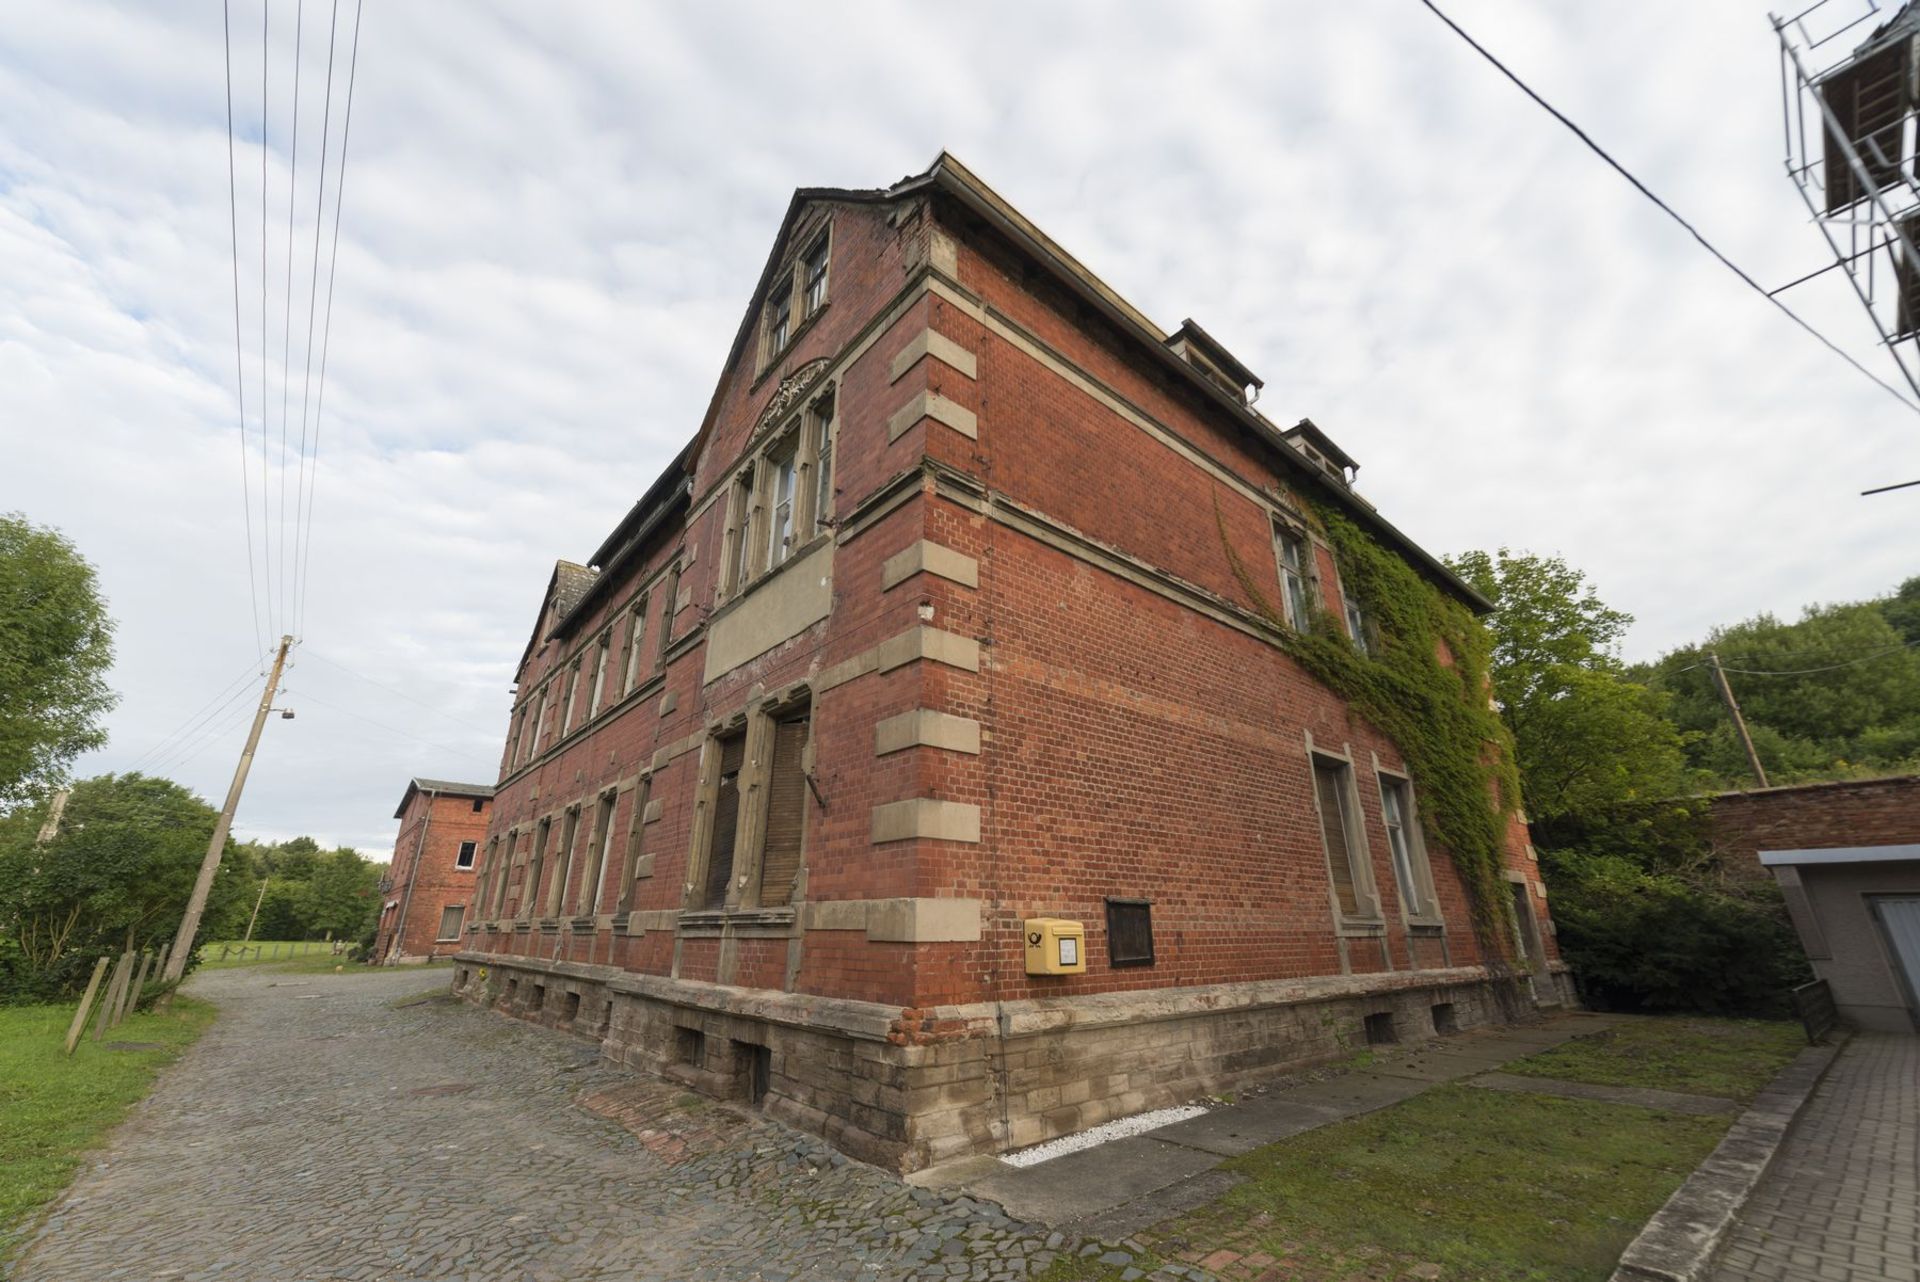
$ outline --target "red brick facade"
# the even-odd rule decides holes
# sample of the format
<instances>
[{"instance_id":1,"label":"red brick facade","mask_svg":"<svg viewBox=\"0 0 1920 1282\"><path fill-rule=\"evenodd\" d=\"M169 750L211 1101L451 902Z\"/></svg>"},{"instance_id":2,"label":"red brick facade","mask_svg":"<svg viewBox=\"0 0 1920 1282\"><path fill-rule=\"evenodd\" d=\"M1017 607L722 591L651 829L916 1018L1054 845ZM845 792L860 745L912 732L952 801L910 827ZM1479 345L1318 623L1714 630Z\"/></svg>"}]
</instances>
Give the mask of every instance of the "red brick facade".
<instances>
[{"instance_id":1,"label":"red brick facade","mask_svg":"<svg viewBox=\"0 0 1920 1282\"><path fill-rule=\"evenodd\" d=\"M1168 1009L1229 1007L1285 985L1351 1000L1485 980L1461 885L1443 851L1431 849L1414 891L1437 904L1403 905L1383 812L1385 787L1420 801L1397 747L1285 655L1234 575L1221 530L1244 565L1264 568L1281 600L1275 522L1309 540L1309 593L1344 618L1339 570L1308 506L1333 503L1395 545L1446 591L1470 595L1351 491L1345 475L1310 458L946 157L927 175L885 192L800 192L698 437L584 567L561 564L524 660L466 958L495 972L491 996L546 1012L552 985L568 993L566 1021L620 1050L681 1028L680 1049L640 1046L632 1055L717 1088L714 1065L748 1075L770 1027L912 1048L1001 1038L980 1090L1012 1095L1007 1011L1040 1027L1050 1010L1119 1011L1150 989ZM1001 1126L968 1090L949 1100L964 1133L918 1133L881 1103L840 1100L801 1063L819 1047L789 1040L760 1088L797 1119L903 1165L1067 1128L1178 1092L1177 1075L1108 1084L1110 1096ZM786 432L798 423L796 493L818 484L811 424L830 398L832 461L823 520L796 531L788 560L734 582L741 520L757 548L780 517ZM799 875L770 877L773 861L774 725L809 715ZM1360 908L1341 913L1312 765L1316 755L1343 779ZM1558 997L1544 892L1518 820L1509 828L1509 875L1530 911L1540 998ZM1022 924L1038 916L1085 924L1085 973L1028 975ZM725 737L745 731L733 879L716 903L706 865L726 787ZM1108 964L1108 899L1151 901L1152 964ZM831 236L825 305L807 314L807 252ZM765 362L770 296L796 299L786 348ZM1289 1062L1285 1047L1262 1047L1246 1064ZM698 1038L693 1009L728 1012ZM593 710L603 637L609 673Z\"/></svg>"},{"instance_id":2,"label":"red brick facade","mask_svg":"<svg viewBox=\"0 0 1920 1282\"><path fill-rule=\"evenodd\" d=\"M1903 845L1920 845L1920 776L1911 776L1790 786L1718 794L1711 799L1709 827L1713 844L1723 856L1722 868L1765 877L1758 852Z\"/></svg>"},{"instance_id":3,"label":"red brick facade","mask_svg":"<svg viewBox=\"0 0 1920 1282\"><path fill-rule=\"evenodd\" d=\"M410 782L396 813L400 826L382 895L381 908L372 956L383 964L425 961L459 952L473 907L479 859L491 818L492 787L417 779Z\"/></svg>"}]
</instances>

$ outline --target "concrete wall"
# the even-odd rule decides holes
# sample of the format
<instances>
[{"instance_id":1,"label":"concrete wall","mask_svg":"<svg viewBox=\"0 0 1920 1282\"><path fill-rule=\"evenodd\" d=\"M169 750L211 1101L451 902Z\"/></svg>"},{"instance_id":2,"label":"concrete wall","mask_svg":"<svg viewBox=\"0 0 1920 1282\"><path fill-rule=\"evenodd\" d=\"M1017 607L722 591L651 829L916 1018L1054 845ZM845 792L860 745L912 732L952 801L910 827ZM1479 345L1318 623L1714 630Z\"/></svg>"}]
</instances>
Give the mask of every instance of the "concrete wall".
<instances>
[{"instance_id":1,"label":"concrete wall","mask_svg":"<svg viewBox=\"0 0 1920 1282\"><path fill-rule=\"evenodd\" d=\"M1817 976L1829 982L1842 1018L1852 1025L1869 1030L1909 1032L1917 1027L1888 942L1874 916L1869 896L1884 894L1920 895L1920 861L1901 861L1782 866L1774 870L1782 885L1791 915Z\"/></svg>"}]
</instances>

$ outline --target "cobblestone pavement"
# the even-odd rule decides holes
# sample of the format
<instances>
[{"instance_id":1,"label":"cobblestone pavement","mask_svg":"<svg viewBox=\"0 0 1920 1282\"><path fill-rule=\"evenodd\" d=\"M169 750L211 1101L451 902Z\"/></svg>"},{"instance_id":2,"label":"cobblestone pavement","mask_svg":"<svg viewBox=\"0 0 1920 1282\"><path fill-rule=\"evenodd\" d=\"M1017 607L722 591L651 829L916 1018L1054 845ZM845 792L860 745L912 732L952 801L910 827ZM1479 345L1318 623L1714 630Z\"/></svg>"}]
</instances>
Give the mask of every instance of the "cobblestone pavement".
<instances>
[{"instance_id":1,"label":"cobblestone pavement","mask_svg":"<svg viewBox=\"0 0 1920 1282\"><path fill-rule=\"evenodd\" d=\"M240 968L198 976L191 991L220 1005L222 1017L174 1067L51 1211L15 1265L15 1282L218 1279L223 1282L432 1279L437 1282L645 1279L699 1282L953 1278L998 1282L1041 1275L1060 1253L1089 1254L1127 1280L1145 1276L1126 1249L1076 1240L1011 1220L994 1204L917 1189L767 1119L719 1107L599 1061L596 1046L427 994L447 983L446 971L307 976ZM1155 1277L1203 1277L1177 1267Z\"/></svg>"},{"instance_id":2,"label":"cobblestone pavement","mask_svg":"<svg viewBox=\"0 0 1920 1282\"><path fill-rule=\"evenodd\" d=\"M1815 1093L1730 1234L1714 1282L1913 1282L1920 1277L1920 1037L1861 1033L1848 1043Z\"/></svg>"}]
</instances>

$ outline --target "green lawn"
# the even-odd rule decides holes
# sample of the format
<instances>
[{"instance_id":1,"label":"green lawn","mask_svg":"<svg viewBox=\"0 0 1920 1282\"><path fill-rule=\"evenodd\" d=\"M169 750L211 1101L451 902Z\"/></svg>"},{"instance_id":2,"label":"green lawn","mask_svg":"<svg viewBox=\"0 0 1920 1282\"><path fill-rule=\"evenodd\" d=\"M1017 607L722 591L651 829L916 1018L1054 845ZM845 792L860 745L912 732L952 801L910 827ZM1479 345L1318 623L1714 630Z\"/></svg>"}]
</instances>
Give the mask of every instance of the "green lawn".
<instances>
[{"instance_id":1,"label":"green lawn","mask_svg":"<svg viewBox=\"0 0 1920 1282\"><path fill-rule=\"evenodd\" d=\"M1554 1049L1506 1066L1508 1073L1618 1086L1645 1087L1750 1101L1806 1044L1801 1027L1795 1023L1679 1016L1637 1017L1593 1036L1576 1039Z\"/></svg>"},{"instance_id":2,"label":"green lawn","mask_svg":"<svg viewBox=\"0 0 1920 1282\"><path fill-rule=\"evenodd\" d=\"M90 1026L70 1060L60 1049L76 1005L0 1007L0 1261L8 1257L34 1213L67 1185L82 1157L149 1089L154 1075L194 1040L216 1015L212 1005L185 997L176 999L167 1013L130 1015L101 1042L92 1041ZM161 1049L134 1051L108 1050L112 1042L158 1043Z\"/></svg>"}]
</instances>

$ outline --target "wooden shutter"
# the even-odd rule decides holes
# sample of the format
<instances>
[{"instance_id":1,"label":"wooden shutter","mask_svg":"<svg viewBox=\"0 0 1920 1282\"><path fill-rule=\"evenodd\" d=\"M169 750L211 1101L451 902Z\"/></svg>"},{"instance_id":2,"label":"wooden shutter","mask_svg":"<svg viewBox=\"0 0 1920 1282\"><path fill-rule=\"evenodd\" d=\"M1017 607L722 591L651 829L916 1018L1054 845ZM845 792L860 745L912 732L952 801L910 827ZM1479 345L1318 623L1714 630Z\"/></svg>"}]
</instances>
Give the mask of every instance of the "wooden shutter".
<instances>
[{"instance_id":1,"label":"wooden shutter","mask_svg":"<svg viewBox=\"0 0 1920 1282\"><path fill-rule=\"evenodd\" d=\"M1844 133L1859 154L1875 191L1899 181L1904 119L1911 101L1908 64L1910 42L1903 40L1867 56L1829 76L1818 89ZM1866 197L1849 162L1829 131L1824 128L1826 212L1836 212ZM1875 156L1870 138L1884 154L1884 161Z\"/></svg>"},{"instance_id":2,"label":"wooden shutter","mask_svg":"<svg viewBox=\"0 0 1920 1282\"><path fill-rule=\"evenodd\" d=\"M775 724L768 784L768 807L760 886L760 904L764 907L789 905L800 864L807 789L803 761L811 720L804 716Z\"/></svg>"},{"instance_id":3,"label":"wooden shutter","mask_svg":"<svg viewBox=\"0 0 1920 1282\"><path fill-rule=\"evenodd\" d=\"M736 735L723 742L719 767L720 777L715 799L707 866L705 907L716 908L724 906L733 872L735 841L740 807L739 776L744 759L745 735Z\"/></svg>"},{"instance_id":4,"label":"wooden shutter","mask_svg":"<svg viewBox=\"0 0 1920 1282\"><path fill-rule=\"evenodd\" d=\"M1341 767L1316 761L1313 768L1331 877L1342 913L1357 916L1360 912L1353 872L1353 866L1345 819L1344 791Z\"/></svg>"}]
</instances>

